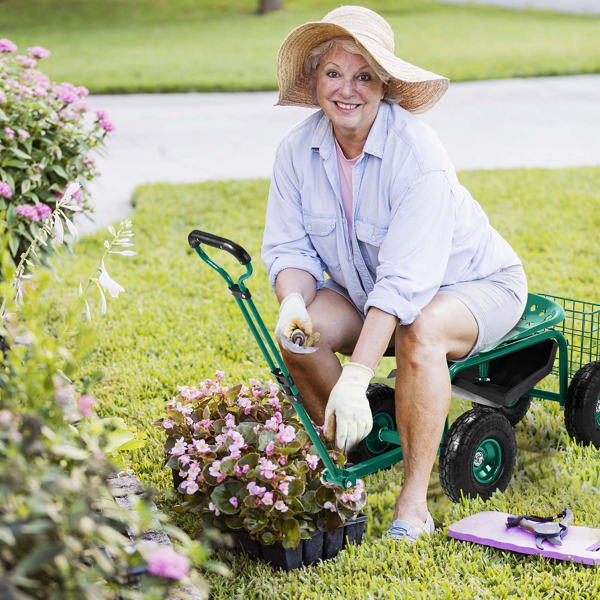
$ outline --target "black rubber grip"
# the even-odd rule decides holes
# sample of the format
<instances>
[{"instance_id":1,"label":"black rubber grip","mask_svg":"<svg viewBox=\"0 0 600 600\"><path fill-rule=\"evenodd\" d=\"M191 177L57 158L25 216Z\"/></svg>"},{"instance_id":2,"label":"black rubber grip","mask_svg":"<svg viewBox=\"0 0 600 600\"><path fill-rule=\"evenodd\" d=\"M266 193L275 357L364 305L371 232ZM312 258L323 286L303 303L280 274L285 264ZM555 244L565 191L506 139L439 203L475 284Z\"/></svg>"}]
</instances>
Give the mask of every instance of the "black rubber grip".
<instances>
[{"instance_id":1,"label":"black rubber grip","mask_svg":"<svg viewBox=\"0 0 600 600\"><path fill-rule=\"evenodd\" d=\"M188 237L188 243L193 250L202 244L226 251L233 255L238 260L241 265L246 265L251 262L251 258L245 249L238 244L225 238L210 233L197 230L193 230Z\"/></svg>"}]
</instances>

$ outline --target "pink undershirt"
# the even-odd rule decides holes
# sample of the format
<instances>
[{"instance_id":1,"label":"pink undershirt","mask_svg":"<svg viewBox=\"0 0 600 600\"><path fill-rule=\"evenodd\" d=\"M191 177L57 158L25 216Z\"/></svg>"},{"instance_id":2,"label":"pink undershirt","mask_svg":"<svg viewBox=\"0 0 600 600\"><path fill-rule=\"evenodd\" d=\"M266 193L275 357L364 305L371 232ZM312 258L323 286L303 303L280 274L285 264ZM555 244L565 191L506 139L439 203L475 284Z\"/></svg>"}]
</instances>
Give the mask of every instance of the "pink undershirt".
<instances>
[{"instance_id":1,"label":"pink undershirt","mask_svg":"<svg viewBox=\"0 0 600 600\"><path fill-rule=\"evenodd\" d=\"M350 236L352 232L353 208L353 197L352 174L352 169L363 153L352 159L347 159L344 155L342 150L337 140L334 135L339 170L341 194L343 208Z\"/></svg>"}]
</instances>

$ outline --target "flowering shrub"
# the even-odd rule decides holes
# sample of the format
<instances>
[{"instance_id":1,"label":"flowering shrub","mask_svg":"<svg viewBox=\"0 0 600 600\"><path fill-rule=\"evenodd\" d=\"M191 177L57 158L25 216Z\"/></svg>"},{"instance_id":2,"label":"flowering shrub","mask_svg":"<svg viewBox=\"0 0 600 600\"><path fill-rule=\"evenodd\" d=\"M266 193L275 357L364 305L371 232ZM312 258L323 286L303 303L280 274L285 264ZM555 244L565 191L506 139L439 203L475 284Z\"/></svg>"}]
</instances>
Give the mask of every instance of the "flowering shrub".
<instances>
[{"instance_id":1,"label":"flowering shrub","mask_svg":"<svg viewBox=\"0 0 600 600\"><path fill-rule=\"evenodd\" d=\"M221 529L243 529L265 546L281 540L285 548L294 547L317 528L336 529L349 519L354 518L367 501L362 479L350 491L324 482L322 478L323 464L290 403L281 398L278 385L270 381L265 385L254 379L249 379L249 386L239 384L229 388L224 385L224 373L217 370L215 379L207 379L197 386L178 386L178 396L169 403L166 417L155 422L167 435L165 452L168 456L165 465L178 471L181 479L178 489L187 498L175 509L179 512L200 513L205 521ZM338 468L344 464L345 457L332 451L331 455Z\"/></svg>"},{"instance_id":2,"label":"flowering shrub","mask_svg":"<svg viewBox=\"0 0 600 600\"><path fill-rule=\"evenodd\" d=\"M56 84L37 68L38 61L49 57L50 51L38 46L28 48L28 56L16 54L17 48L10 40L0 38L0 211L4 210L10 251L13 258L19 257L36 235L39 228L38 223L48 217L65 191L68 182L79 178L83 188L72 197L85 214L90 211L85 183L97 174L94 159L90 153L95 149L102 149L106 137L115 127L104 111L97 111L94 118L85 99L88 94L87 88L65 82ZM51 252L51 244L40 247L41 260Z\"/></svg>"}]
</instances>

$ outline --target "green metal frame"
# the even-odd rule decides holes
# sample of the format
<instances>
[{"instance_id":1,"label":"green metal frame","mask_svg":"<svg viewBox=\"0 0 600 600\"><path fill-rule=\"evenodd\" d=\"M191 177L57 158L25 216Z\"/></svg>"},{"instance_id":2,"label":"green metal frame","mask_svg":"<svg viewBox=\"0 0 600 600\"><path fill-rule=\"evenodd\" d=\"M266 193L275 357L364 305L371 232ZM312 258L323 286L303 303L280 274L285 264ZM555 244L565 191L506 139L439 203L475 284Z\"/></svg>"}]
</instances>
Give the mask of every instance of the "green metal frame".
<instances>
[{"instance_id":1,"label":"green metal frame","mask_svg":"<svg viewBox=\"0 0 600 600\"><path fill-rule=\"evenodd\" d=\"M195 249L201 259L221 275L234 295L236 301L271 371L278 381L283 376L289 383L289 394L280 380L280 386L285 396L291 401L301 421L325 466L324 478L329 482L348 488L354 487L358 479L390 466L403 459L398 430L382 428L376 433L380 442L392 444L394 448L361 463L342 469L335 466L303 406L301 396L283 361L281 354L275 345L244 283L252 275L253 269L251 263L246 264L246 273L240 276L236 284L230 275L207 255L199 244ZM567 342L562 332L551 329L530 333L524 325L511 338L496 347L475 355L461 363L448 362L449 372L451 380L461 371L475 365L480 365L480 377L486 378L489 362L497 358L548 339L556 339L559 347L559 365L558 372L561 392L556 393L534 388L528 391L526 395L559 402L563 407L568 385L569 370ZM548 326L565 317L564 313L554 315L552 321L548 321ZM449 424L447 416L440 447L447 433ZM539 299L539 296L530 295L528 307L533 306L531 300Z\"/></svg>"}]
</instances>

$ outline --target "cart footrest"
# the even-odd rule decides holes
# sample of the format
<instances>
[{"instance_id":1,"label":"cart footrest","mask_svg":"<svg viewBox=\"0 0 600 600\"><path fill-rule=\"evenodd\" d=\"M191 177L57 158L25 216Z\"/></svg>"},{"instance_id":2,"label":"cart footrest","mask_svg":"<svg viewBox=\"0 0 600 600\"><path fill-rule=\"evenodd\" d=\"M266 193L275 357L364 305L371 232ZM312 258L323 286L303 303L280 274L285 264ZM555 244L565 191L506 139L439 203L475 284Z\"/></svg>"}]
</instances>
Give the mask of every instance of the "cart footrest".
<instances>
[{"instance_id":1,"label":"cart footrest","mask_svg":"<svg viewBox=\"0 0 600 600\"><path fill-rule=\"evenodd\" d=\"M499 405L509 406L550 373L554 363L558 346L556 340L548 339L537 344L532 345L490 361L487 381L482 381L479 376L479 365L474 366L459 372L453 380L452 384L463 390L473 393Z\"/></svg>"}]
</instances>

